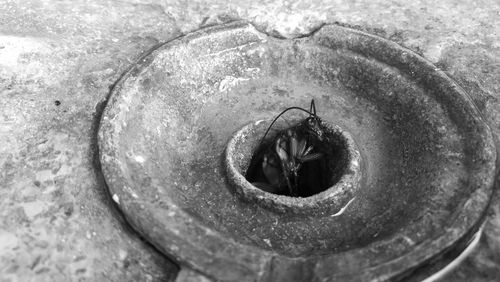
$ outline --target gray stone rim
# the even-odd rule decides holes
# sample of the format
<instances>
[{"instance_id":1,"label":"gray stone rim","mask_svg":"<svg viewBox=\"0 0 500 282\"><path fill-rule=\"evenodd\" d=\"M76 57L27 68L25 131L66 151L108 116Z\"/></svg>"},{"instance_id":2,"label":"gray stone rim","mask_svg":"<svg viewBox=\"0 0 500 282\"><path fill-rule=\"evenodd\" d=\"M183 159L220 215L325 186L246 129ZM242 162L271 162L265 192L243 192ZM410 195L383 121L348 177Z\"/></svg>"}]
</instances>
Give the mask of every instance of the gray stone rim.
<instances>
[{"instance_id":1,"label":"gray stone rim","mask_svg":"<svg viewBox=\"0 0 500 282\"><path fill-rule=\"evenodd\" d=\"M323 213L324 212L337 213L353 199L355 191L359 188L361 177L361 156L353 139L350 134L336 125L329 125L332 131L340 133L347 145L348 155L348 166L345 172L337 183L321 193L305 198L284 196L272 194L261 190L250 184L239 171L237 161L239 153L236 150L237 144L243 142L247 135L252 133L257 125L261 124L261 120L246 125L236 132L229 141L226 148L224 160L227 176L231 184L235 187L237 194L247 201L251 201L277 212L290 212L298 214L310 214L313 212Z\"/></svg>"},{"instance_id":2,"label":"gray stone rim","mask_svg":"<svg viewBox=\"0 0 500 282\"><path fill-rule=\"evenodd\" d=\"M463 208L458 219L450 223L439 236L414 247L404 255L387 260L379 264L355 271L350 270L332 273L321 270L323 265L332 265L331 270L336 271L337 262L362 260L366 248L351 250L318 258L299 258L302 262L310 259L316 276L326 279L390 280L418 267L422 263L440 254L443 250L450 249L483 219L493 188L496 153L491 132L481 116L475 105L464 91L442 71L417 54L385 39L356 30L335 25L325 25L311 37L318 44L333 49L321 40L333 35L341 39L342 47L364 55L375 56L386 64L388 59L394 67L406 66L404 71L415 77L426 79L438 84L445 91L444 95L453 96L455 103L468 113L467 121L475 125L480 146L477 149L482 157L479 165L473 168L473 184L476 188L467 204ZM119 153L116 145L119 140L120 125L113 123L118 113L116 108L124 81L149 65L156 55L166 49L175 47L196 38L202 38L214 33L237 29L243 32L261 33L244 21L204 29L164 44L144 56L122 77L113 90L102 117L98 137L102 169L111 195L121 195L118 202L129 223L166 255L213 278L220 280L232 280L237 277L241 280L264 280L268 277L271 263L277 260L293 262L298 260L277 255L251 246L242 245L228 238L223 238L216 232L198 223L172 203L169 209L177 211L179 216L169 223L188 233L176 234L170 233L167 228L161 237L147 232L140 218L148 217L159 223L159 228L163 227L149 210L140 215L134 214L130 211L140 209L141 203L127 192L127 181L121 174L122 166L115 160ZM207 248L207 244L218 244L228 246L215 256ZM236 249L243 254L240 258L228 257L229 251ZM203 238L193 238L189 232L203 232L209 235ZM377 51L386 49L386 53L378 54ZM222 265L225 271L218 271ZM172 248L174 243L180 248Z\"/></svg>"}]
</instances>

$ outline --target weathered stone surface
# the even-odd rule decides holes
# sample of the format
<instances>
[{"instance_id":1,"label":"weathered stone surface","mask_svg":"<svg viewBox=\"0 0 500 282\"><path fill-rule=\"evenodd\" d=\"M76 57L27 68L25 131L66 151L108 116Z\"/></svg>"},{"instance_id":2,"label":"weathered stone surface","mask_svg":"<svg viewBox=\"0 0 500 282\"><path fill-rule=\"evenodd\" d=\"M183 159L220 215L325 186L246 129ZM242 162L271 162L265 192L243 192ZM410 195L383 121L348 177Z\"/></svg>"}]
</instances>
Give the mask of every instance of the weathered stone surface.
<instances>
[{"instance_id":1,"label":"weathered stone surface","mask_svg":"<svg viewBox=\"0 0 500 282\"><path fill-rule=\"evenodd\" d=\"M299 1L235 1L229 4L224 1L14 1L2 0L0 6L0 277L8 281L35 279L45 281L78 279L119 281L164 280L175 275L175 267L136 239L136 235L118 220L119 216L106 198L102 180L95 175L93 161L95 145L92 141L94 135L95 115L114 81L144 52L156 44L197 28L201 25L221 22L228 18L241 17L254 21L260 29L287 37L309 33L324 21L345 23L392 40L421 54L444 70L470 93L497 136L500 132L500 83L498 79L500 75L500 7L497 1ZM500 198L496 196L489 213L489 218L480 247L448 280L453 281L495 281L500 275Z\"/></svg>"},{"instance_id":2,"label":"weathered stone surface","mask_svg":"<svg viewBox=\"0 0 500 282\"><path fill-rule=\"evenodd\" d=\"M349 28L326 24L310 36L286 41L260 32L250 23L242 21L203 29L162 45L141 59L114 87L102 118L99 131L100 160L110 192L130 223L159 249L183 264L220 281L263 281L346 280L350 281L393 280L406 279L422 266L465 244L481 225L493 190L496 154L491 131L467 94L438 68L416 54L390 41ZM348 160L344 170L351 195L330 206L333 197L303 203L322 194L303 199L276 196L251 187L241 173L245 158L250 159L252 145L240 146L248 139L251 144L258 142L261 135L239 134L226 145L233 132L252 121L273 118L284 106L308 104L311 99L315 100L319 116L327 123L337 124L353 135L346 142L360 146L348 155L363 155L363 168L358 160L353 168ZM306 271L292 275L286 269L293 266ZM363 178L349 177L350 170L361 171ZM244 201L238 196L251 190L253 195ZM351 199L355 198L342 215L338 213ZM221 160L224 150L227 169Z\"/></svg>"}]
</instances>

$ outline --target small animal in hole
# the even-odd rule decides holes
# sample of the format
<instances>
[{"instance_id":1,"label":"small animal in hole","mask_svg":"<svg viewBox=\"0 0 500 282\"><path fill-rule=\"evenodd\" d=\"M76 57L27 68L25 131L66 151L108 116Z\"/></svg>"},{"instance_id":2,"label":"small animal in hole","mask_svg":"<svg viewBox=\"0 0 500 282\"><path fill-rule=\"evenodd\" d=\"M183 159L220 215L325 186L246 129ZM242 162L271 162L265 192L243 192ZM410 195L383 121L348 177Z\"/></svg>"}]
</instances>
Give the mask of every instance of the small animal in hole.
<instances>
[{"instance_id":1,"label":"small animal in hole","mask_svg":"<svg viewBox=\"0 0 500 282\"><path fill-rule=\"evenodd\" d=\"M324 131L321 119L317 115L314 100L311 100L310 108L309 110L299 107L289 107L276 116L269 126L264 134L256 151L253 156L246 174L246 178L255 186L262 190L276 194L288 195L294 197L312 194L307 191L303 191L312 180L316 186L321 179L310 179L317 178L317 173L313 175L307 175L311 168L305 170L301 168L310 163L324 158L324 154L319 149L324 139ZM275 136L269 140L265 139L276 122L285 113L292 110L298 110L307 113L308 117L295 124L287 128L279 130Z\"/></svg>"}]
</instances>

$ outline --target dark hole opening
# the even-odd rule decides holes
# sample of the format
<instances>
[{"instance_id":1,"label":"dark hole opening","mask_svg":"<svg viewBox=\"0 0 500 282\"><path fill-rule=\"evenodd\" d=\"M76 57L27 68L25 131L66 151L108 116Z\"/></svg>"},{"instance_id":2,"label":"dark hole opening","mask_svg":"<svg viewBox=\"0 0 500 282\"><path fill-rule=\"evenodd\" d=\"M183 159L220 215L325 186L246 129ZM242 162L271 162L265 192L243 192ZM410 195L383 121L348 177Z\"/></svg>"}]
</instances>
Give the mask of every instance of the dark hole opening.
<instances>
[{"instance_id":1,"label":"dark hole opening","mask_svg":"<svg viewBox=\"0 0 500 282\"><path fill-rule=\"evenodd\" d=\"M280 195L303 197L308 197L323 192L338 182L348 166L348 153L347 142L340 132L334 130L323 123L322 127L324 134L323 140L315 143L311 153L319 153L323 156L318 159L302 163L297 174L297 188L294 196L291 194L285 178L279 157L275 150L277 137L284 133L288 129L293 128L293 126L276 132L275 134L269 135L253 153L250 163L245 175L245 178L256 187L267 192ZM273 159L273 164L277 165L270 168L269 169L269 159ZM276 179L269 179L271 175ZM267 173L263 170L267 167ZM268 160L264 166L265 159ZM277 181L281 184L276 185Z\"/></svg>"}]
</instances>

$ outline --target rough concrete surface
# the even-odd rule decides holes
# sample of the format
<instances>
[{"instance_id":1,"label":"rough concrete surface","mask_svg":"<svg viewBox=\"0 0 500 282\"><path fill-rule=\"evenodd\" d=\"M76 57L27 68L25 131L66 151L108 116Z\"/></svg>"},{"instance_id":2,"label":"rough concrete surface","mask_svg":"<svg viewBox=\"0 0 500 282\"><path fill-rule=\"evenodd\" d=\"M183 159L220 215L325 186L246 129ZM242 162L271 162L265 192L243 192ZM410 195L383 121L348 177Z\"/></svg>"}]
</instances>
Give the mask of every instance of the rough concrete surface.
<instances>
[{"instance_id":1,"label":"rough concrete surface","mask_svg":"<svg viewBox=\"0 0 500 282\"><path fill-rule=\"evenodd\" d=\"M237 18L249 19L261 30L274 35L285 37L301 36L313 31L324 22L339 22L392 40L419 53L445 71L469 92L499 140L500 130L500 3L496 1L296 1L170 1L20 1L0 0L0 281L162 281L175 279L177 267L146 244L126 225L108 197L102 180L96 171L95 154L96 118L114 82L140 55L155 45L206 25ZM484 235L478 248L446 281L496 281L500 275L500 198L497 194L492 203Z\"/></svg>"}]
</instances>

